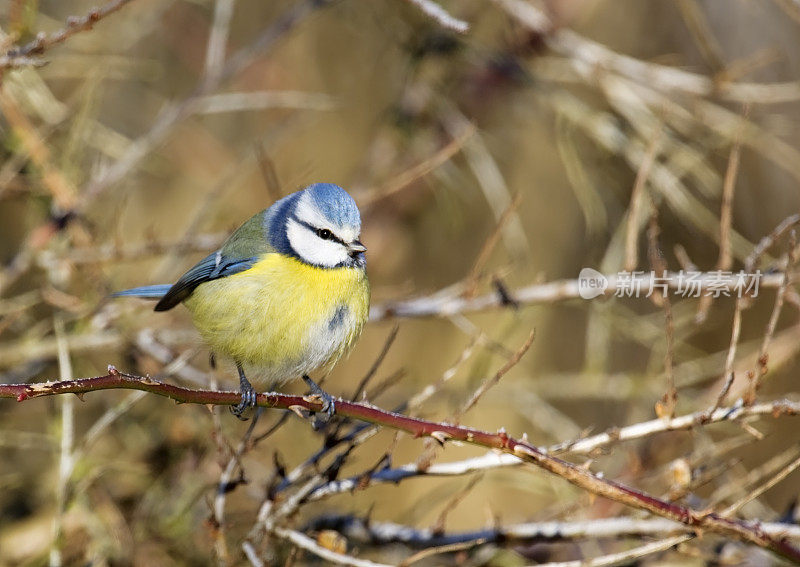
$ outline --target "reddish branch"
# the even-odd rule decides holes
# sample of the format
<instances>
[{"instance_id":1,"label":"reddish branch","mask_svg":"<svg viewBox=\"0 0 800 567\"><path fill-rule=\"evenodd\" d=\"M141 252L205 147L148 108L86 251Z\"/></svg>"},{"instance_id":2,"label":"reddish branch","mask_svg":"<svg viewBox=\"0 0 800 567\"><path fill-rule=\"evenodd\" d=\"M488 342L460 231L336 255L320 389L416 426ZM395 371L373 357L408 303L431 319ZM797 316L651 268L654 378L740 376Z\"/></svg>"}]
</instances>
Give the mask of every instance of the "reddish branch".
<instances>
[{"instance_id":1,"label":"reddish branch","mask_svg":"<svg viewBox=\"0 0 800 567\"><path fill-rule=\"evenodd\" d=\"M82 17L71 16L67 19L65 27L51 34L40 32L33 40L22 46L12 48L0 57L0 69L24 65L37 64L38 60L31 57L45 52L49 47L63 42L77 33L89 30L99 21L109 15L119 10L132 0L112 0L100 8L94 8Z\"/></svg>"},{"instance_id":2,"label":"reddish branch","mask_svg":"<svg viewBox=\"0 0 800 567\"><path fill-rule=\"evenodd\" d=\"M603 477L588 470L547 454L523 439L515 439L502 430L492 433L467 427L431 422L394 413L366 404L337 400L336 405L337 414L343 417L353 418L407 432L417 437L430 436L442 443L449 440L460 441L494 449L514 455L522 460L536 465L563 478L579 488L624 504L679 522L700 532L706 531L748 542L767 549L800 565L800 550L784 539L769 535L757 523L725 517L710 511L701 511L662 500ZM111 389L136 389L171 398L177 402L216 405L232 405L240 401L239 393L188 389L168 384L149 378L122 373L110 366L109 375L77 380L31 384L12 384L0 385L0 398L13 398L20 401L38 397L69 393L81 395L87 392ZM313 396L307 397L272 393L258 395L258 406L296 410L320 411L322 407L321 400Z\"/></svg>"}]
</instances>

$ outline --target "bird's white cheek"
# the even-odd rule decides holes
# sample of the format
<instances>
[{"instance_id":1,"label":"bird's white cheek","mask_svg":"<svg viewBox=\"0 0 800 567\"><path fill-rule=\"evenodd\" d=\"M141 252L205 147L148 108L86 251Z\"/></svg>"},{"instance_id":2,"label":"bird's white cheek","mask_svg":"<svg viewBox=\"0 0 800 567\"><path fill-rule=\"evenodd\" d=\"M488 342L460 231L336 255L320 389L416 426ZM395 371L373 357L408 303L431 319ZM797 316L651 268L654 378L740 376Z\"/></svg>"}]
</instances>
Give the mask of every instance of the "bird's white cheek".
<instances>
[{"instance_id":1,"label":"bird's white cheek","mask_svg":"<svg viewBox=\"0 0 800 567\"><path fill-rule=\"evenodd\" d=\"M296 222L290 220L287 227L287 235L291 247L303 261L312 264L327 267L334 267L344 262L349 258L346 249L340 244L336 242L323 240L307 228Z\"/></svg>"}]
</instances>

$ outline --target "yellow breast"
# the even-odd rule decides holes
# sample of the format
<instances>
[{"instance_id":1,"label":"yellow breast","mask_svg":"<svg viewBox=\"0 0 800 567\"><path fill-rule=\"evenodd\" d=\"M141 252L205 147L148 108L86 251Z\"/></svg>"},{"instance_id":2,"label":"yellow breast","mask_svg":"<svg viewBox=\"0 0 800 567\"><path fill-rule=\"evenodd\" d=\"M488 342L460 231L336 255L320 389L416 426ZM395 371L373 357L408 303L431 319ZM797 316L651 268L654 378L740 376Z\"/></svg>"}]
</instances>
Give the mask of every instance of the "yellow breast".
<instances>
[{"instance_id":1,"label":"yellow breast","mask_svg":"<svg viewBox=\"0 0 800 567\"><path fill-rule=\"evenodd\" d=\"M244 366L260 368L255 384L273 386L289 378L301 376L339 358L357 338L368 316L369 298L369 285L364 269L350 268L323 269L308 265L294 258L276 253L265 255L248 270L201 284L184 303L192 313L194 324L215 352L228 356Z\"/></svg>"}]
</instances>

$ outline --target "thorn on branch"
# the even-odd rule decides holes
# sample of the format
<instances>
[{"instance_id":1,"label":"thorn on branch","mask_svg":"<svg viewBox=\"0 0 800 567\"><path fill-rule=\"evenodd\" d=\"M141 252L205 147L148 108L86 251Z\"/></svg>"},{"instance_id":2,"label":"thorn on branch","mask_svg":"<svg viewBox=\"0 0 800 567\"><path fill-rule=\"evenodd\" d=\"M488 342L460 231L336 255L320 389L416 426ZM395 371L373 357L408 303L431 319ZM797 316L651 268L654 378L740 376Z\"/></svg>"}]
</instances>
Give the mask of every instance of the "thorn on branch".
<instances>
[{"instance_id":1,"label":"thorn on branch","mask_svg":"<svg viewBox=\"0 0 800 567\"><path fill-rule=\"evenodd\" d=\"M438 431L434 431L429 435L434 439L443 447L447 441L453 437L446 432Z\"/></svg>"},{"instance_id":2,"label":"thorn on branch","mask_svg":"<svg viewBox=\"0 0 800 567\"><path fill-rule=\"evenodd\" d=\"M601 496L621 504L649 512L692 527L753 544L800 563L800 550L781 538L764 533L755 522L736 519L716 513L702 513L687 506L666 501L642 491L605 478L599 473L594 474L535 447L512 438L502 429L495 434L462 426L428 421L391 412L375 407L339 400L338 410L342 417L356 419L418 436L430 436L435 432L447 433L441 439L470 442L488 448L512 454L553 474L594 496ZM240 393L187 389L136 375L119 373L92 378L51 383L31 384L0 384L0 397L36 397L110 389L137 389L189 403L231 405L239 402ZM270 393L258 395L257 402L261 406L287 409L296 406L309 410L319 409L300 396ZM738 414L756 412L752 406L744 406ZM783 402L789 412L796 411L790 402ZM758 409L759 414L775 405L767 404Z\"/></svg>"},{"instance_id":3,"label":"thorn on branch","mask_svg":"<svg viewBox=\"0 0 800 567\"><path fill-rule=\"evenodd\" d=\"M249 482L246 478L244 474L244 470L240 469L238 478L234 480L219 485L218 490L221 493L227 494L235 490L238 486L243 485L249 484Z\"/></svg>"},{"instance_id":4,"label":"thorn on branch","mask_svg":"<svg viewBox=\"0 0 800 567\"><path fill-rule=\"evenodd\" d=\"M299 417L304 420L308 420L311 416L311 412L306 409L305 407L297 405L293 405L286 408L296 414Z\"/></svg>"},{"instance_id":5,"label":"thorn on branch","mask_svg":"<svg viewBox=\"0 0 800 567\"><path fill-rule=\"evenodd\" d=\"M273 455L273 462L275 469L276 475L282 479L286 479L286 468L284 464L281 459L279 452L276 451Z\"/></svg>"},{"instance_id":6,"label":"thorn on branch","mask_svg":"<svg viewBox=\"0 0 800 567\"><path fill-rule=\"evenodd\" d=\"M492 282L499 297L500 303L503 307L510 307L517 311L520 307L520 303L513 297L505 284L499 277L495 276L492 281Z\"/></svg>"}]
</instances>

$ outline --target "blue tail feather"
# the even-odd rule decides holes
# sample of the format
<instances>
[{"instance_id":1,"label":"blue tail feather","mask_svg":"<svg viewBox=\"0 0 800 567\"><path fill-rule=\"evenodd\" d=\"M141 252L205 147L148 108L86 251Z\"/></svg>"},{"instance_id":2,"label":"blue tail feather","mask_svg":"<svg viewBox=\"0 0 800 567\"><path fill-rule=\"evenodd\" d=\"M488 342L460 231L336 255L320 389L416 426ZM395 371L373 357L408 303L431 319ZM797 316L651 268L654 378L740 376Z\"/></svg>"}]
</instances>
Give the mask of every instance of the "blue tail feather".
<instances>
[{"instance_id":1,"label":"blue tail feather","mask_svg":"<svg viewBox=\"0 0 800 567\"><path fill-rule=\"evenodd\" d=\"M154 285L138 287L120 291L113 293L111 297L129 296L150 299L160 299L168 292L172 285L168 284L164 284L160 285Z\"/></svg>"}]
</instances>

